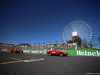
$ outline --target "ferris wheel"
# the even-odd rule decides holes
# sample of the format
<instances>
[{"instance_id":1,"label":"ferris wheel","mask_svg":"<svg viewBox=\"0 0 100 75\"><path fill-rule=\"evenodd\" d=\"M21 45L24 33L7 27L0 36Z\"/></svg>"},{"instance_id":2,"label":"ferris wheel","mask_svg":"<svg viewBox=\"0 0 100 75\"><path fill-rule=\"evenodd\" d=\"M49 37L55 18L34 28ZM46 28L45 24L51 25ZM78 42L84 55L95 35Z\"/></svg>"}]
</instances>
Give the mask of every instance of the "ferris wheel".
<instances>
[{"instance_id":1,"label":"ferris wheel","mask_svg":"<svg viewBox=\"0 0 100 75\"><path fill-rule=\"evenodd\" d=\"M63 30L62 35L62 39L64 43L67 43L67 41L72 40L73 40L73 37L77 37L78 35L83 41L84 39L89 43L91 43L94 37L94 31L92 26L88 23L84 21L80 20L76 21L74 21L65 26L65 28Z\"/></svg>"}]
</instances>

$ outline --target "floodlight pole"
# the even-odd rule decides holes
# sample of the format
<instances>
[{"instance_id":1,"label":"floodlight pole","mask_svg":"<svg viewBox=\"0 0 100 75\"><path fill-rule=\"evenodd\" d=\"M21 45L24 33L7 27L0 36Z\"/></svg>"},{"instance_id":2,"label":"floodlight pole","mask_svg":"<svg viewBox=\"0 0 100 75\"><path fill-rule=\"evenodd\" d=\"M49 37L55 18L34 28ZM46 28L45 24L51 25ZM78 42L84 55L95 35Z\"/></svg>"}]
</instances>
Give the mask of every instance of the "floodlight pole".
<instances>
[{"instance_id":1,"label":"floodlight pole","mask_svg":"<svg viewBox=\"0 0 100 75\"><path fill-rule=\"evenodd\" d=\"M40 43L38 43L39 45L39 51L40 49Z\"/></svg>"},{"instance_id":2,"label":"floodlight pole","mask_svg":"<svg viewBox=\"0 0 100 75\"><path fill-rule=\"evenodd\" d=\"M50 50L51 48L51 42L49 40L50 46Z\"/></svg>"},{"instance_id":3,"label":"floodlight pole","mask_svg":"<svg viewBox=\"0 0 100 75\"><path fill-rule=\"evenodd\" d=\"M56 42L57 46L56 44L56 49L58 49L58 44L57 40Z\"/></svg>"},{"instance_id":4,"label":"floodlight pole","mask_svg":"<svg viewBox=\"0 0 100 75\"><path fill-rule=\"evenodd\" d=\"M34 48L36 46L35 42L34 44Z\"/></svg>"},{"instance_id":5,"label":"floodlight pole","mask_svg":"<svg viewBox=\"0 0 100 75\"><path fill-rule=\"evenodd\" d=\"M44 47L45 50L45 43L43 41Z\"/></svg>"},{"instance_id":6,"label":"floodlight pole","mask_svg":"<svg viewBox=\"0 0 100 75\"><path fill-rule=\"evenodd\" d=\"M100 36L98 37L99 43L100 45Z\"/></svg>"}]
</instances>

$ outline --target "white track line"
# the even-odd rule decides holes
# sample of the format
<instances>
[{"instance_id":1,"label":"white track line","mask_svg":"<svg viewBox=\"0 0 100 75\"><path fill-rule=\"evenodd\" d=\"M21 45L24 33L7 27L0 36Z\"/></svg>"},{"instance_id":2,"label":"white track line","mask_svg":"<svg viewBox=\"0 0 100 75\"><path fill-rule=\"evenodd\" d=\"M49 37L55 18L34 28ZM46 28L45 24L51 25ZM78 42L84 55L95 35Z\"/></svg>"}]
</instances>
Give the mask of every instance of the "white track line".
<instances>
[{"instance_id":1,"label":"white track line","mask_svg":"<svg viewBox=\"0 0 100 75\"><path fill-rule=\"evenodd\" d=\"M46 60L44 58L40 58L38 59L31 59L28 61L23 61L26 62L30 62L39 61ZM12 58L14 57L9 57L10 59L17 60L21 60L23 59Z\"/></svg>"},{"instance_id":2,"label":"white track line","mask_svg":"<svg viewBox=\"0 0 100 75\"><path fill-rule=\"evenodd\" d=\"M22 60L20 59L14 58L12 57L8 57L11 59L18 60Z\"/></svg>"},{"instance_id":3,"label":"white track line","mask_svg":"<svg viewBox=\"0 0 100 75\"><path fill-rule=\"evenodd\" d=\"M30 61L23 61L25 62L29 62L40 61L44 60L44 58L39 58L41 59L30 59Z\"/></svg>"}]
</instances>

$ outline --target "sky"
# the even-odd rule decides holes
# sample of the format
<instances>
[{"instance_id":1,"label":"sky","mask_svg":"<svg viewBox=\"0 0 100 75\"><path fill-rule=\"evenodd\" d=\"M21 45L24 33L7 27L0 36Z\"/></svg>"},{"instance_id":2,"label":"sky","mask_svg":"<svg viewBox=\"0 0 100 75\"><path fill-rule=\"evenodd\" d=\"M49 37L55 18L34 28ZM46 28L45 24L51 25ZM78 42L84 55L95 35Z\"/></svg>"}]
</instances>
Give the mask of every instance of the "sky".
<instances>
[{"instance_id":1,"label":"sky","mask_svg":"<svg viewBox=\"0 0 100 75\"><path fill-rule=\"evenodd\" d=\"M99 43L98 40L98 36L100 36L100 0L0 0L0 43L5 43L17 45L20 43L28 43L32 44L37 43L41 43L46 42L44 43L49 43L49 41L52 43L56 42L54 41L62 42L62 32L65 26L69 23L76 20L80 20L85 21L91 24L94 29L95 34L94 37L94 43Z\"/></svg>"}]
</instances>

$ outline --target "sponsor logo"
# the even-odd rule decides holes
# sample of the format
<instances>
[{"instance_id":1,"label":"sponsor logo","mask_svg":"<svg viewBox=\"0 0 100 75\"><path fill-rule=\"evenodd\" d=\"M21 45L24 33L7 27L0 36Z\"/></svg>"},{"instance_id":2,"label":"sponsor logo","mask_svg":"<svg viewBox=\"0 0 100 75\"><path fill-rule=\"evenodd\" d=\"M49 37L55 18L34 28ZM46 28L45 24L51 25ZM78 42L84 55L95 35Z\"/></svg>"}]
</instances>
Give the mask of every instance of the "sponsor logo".
<instances>
[{"instance_id":1,"label":"sponsor logo","mask_svg":"<svg viewBox=\"0 0 100 75\"><path fill-rule=\"evenodd\" d=\"M38 53L38 51L30 51L33 53Z\"/></svg>"},{"instance_id":2,"label":"sponsor logo","mask_svg":"<svg viewBox=\"0 0 100 75\"><path fill-rule=\"evenodd\" d=\"M100 52L97 51L93 52L89 51L91 52L88 51L87 53L86 49L83 53L83 51L77 51L77 55L81 55L94 56L100 56Z\"/></svg>"},{"instance_id":3,"label":"sponsor logo","mask_svg":"<svg viewBox=\"0 0 100 75\"><path fill-rule=\"evenodd\" d=\"M23 50L23 52L30 52L27 50Z\"/></svg>"}]
</instances>

